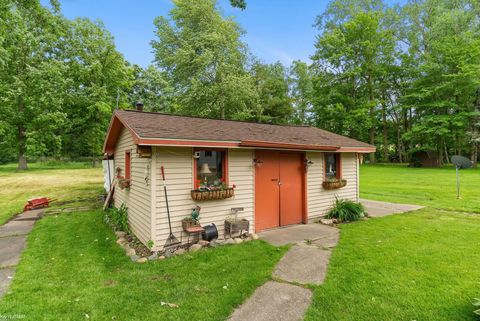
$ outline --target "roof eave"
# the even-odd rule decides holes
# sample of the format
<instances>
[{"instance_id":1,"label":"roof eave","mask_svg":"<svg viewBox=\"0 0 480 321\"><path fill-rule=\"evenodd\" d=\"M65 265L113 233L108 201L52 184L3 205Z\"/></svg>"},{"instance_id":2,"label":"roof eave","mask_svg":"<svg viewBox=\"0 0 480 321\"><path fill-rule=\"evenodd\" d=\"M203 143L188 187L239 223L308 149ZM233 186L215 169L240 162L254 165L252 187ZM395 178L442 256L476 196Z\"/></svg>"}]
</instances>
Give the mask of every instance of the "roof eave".
<instances>
[{"instance_id":1,"label":"roof eave","mask_svg":"<svg viewBox=\"0 0 480 321\"><path fill-rule=\"evenodd\" d=\"M112 116L103 147L103 152L107 154L113 155L116 144L121 132L121 129L124 127L128 129L130 133L135 144L138 144L139 138L138 134L131 128L130 128L126 122L122 120L116 110Z\"/></svg>"}]
</instances>

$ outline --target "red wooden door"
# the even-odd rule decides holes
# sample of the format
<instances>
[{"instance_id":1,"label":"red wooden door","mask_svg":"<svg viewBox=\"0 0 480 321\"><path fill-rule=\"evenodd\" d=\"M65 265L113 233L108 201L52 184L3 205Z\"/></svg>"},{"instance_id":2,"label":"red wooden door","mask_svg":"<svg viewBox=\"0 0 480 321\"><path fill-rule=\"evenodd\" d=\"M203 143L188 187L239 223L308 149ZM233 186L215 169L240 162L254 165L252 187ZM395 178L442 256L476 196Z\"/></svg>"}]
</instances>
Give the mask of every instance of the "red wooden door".
<instances>
[{"instance_id":1,"label":"red wooden door","mask_svg":"<svg viewBox=\"0 0 480 321\"><path fill-rule=\"evenodd\" d=\"M281 226L301 223L303 219L303 158L301 153L293 153L273 151L265 151L259 150L254 153L257 160L255 175L255 229L257 232L262 230Z\"/></svg>"},{"instance_id":2,"label":"red wooden door","mask_svg":"<svg viewBox=\"0 0 480 321\"><path fill-rule=\"evenodd\" d=\"M278 152L262 151L255 151L255 157L259 163L256 167L255 174L255 230L258 231L279 226L280 222L279 213L279 183L279 161Z\"/></svg>"},{"instance_id":3,"label":"red wooden door","mask_svg":"<svg viewBox=\"0 0 480 321\"><path fill-rule=\"evenodd\" d=\"M303 158L300 153L280 153L280 192L280 224L282 226L301 223L303 218L303 172L304 170L302 162Z\"/></svg>"}]
</instances>

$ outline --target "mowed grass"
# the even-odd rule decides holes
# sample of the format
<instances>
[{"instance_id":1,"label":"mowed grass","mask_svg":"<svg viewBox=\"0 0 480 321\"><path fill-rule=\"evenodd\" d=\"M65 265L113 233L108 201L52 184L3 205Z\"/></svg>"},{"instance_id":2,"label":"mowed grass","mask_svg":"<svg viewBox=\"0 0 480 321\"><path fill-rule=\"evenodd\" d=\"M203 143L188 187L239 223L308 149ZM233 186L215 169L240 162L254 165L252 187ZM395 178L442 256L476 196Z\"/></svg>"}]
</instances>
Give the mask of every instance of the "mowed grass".
<instances>
[{"instance_id":1,"label":"mowed grass","mask_svg":"<svg viewBox=\"0 0 480 321\"><path fill-rule=\"evenodd\" d=\"M62 164L52 163L35 163L29 165L29 169L25 171L16 172L16 164L0 165L0 225L4 223L14 215L21 212L27 200L33 197L42 196L57 199L57 202L52 203L51 208L60 208L90 205L96 203L102 192L102 187L103 177L101 168L91 168L90 164L84 163L66 163Z\"/></svg>"},{"instance_id":2,"label":"mowed grass","mask_svg":"<svg viewBox=\"0 0 480 321\"><path fill-rule=\"evenodd\" d=\"M427 208L419 211L342 225L340 243L333 251L325 283L315 289L313 302L307 313L306 320L422 320L448 321L479 320L473 313L473 299L480 296L480 269L477 265L480 261L480 215L460 212L448 212Z\"/></svg>"},{"instance_id":3,"label":"mowed grass","mask_svg":"<svg viewBox=\"0 0 480 321\"><path fill-rule=\"evenodd\" d=\"M233 246L226 246L162 260L140 264L131 262L120 246L116 244L113 232L103 223L101 210L45 217L39 221L28 239L28 246L23 255L11 287L11 293L6 295L0 303L0 315L21 315L23 320L158 320L225 320L236 306L240 305L259 286L269 279L273 268L287 249L273 247L261 241L253 241ZM161 302L178 305L170 306Z\"/></svg>"},{"instance_id":4,"label":"mowed grass","mask_svg":"<svg viewBox=\"0 0 480 321\"><path fill-rule=\"evenodd\" d=\"M362 165L360 168L360 197L375 200L414 204L428 206L433 208L472 212L480 213L480 169L469 169L460 171L461 187L461 199L456 199L456 177L454 167L434 168L410 168L405 165Z\"/></svg>"}]
</instances>

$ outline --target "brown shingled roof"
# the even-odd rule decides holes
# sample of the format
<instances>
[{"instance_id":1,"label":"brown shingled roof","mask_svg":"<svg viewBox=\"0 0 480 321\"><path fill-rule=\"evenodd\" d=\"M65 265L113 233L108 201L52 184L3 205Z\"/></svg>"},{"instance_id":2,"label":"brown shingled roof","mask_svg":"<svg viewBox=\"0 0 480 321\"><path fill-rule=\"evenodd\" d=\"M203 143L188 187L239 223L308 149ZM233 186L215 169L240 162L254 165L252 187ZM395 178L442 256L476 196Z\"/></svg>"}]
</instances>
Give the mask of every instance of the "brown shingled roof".
<instances>
[{"instance_id":1,"label":"brown shingled roof","mask_svg":"<svg viewBox=\"0 0 480 321\"><path fill-rule=\"evenodd\" d=\"M339 135L317 128L308 126L276 125L239 121L208 119L196 117L172 115L167 114L126 110L121 110L114 113L104 147L105 151L112 151L120 130L114 128L121 124L130 130L136 143L142 145L173 145L177 144L195 146L200 146L199 141L210 141L211 143L204 143L205 146L210 145L230 147L234 146L245 147L272 147L311 150L335 150L342 149L363 152L370 152L375 150L374 146L343 136Z\"/></svg>"}]
</instances>

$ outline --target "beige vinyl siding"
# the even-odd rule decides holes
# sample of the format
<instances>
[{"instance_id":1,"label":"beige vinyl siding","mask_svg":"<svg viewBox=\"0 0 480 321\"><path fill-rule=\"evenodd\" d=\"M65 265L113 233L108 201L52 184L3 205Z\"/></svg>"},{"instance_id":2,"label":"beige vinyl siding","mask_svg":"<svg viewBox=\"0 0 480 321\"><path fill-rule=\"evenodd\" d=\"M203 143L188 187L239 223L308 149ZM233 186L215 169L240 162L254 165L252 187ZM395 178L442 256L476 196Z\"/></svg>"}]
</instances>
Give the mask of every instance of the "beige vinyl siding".
<instances>
[{"instance_id":1,"label":"beige vinyl siding","mask_svg":"<svg viewBox=\"0 0 480 321\"><path fill-rule=\"evenodd\" d=\"M130 132L127 129L123 128L115 149L114 159L115 165L115 169L118 167L122 168L121 175L125 175L125 151L131 151L131 188L121 190L118 186L115 189L115 207L119 208L123 202L128 208L128 215L130 227L136 236L145 244L151 239L151 186L150 175L148 175L148 184L145 180L145 176L151 171L151 158L140 158L136 151L136 146L133 142Z\"/></svg>"},{"instance_id":2,"label":"beige vinyl siding","mask_svg":"<svg viewBox=\"0 0 480 321\"><path fill-rule=\"evenodd\" d=\"M357 158L355 153L342 153L342 178L347 179L347 185L341 189L331 190L326 190L321 186L324 179L324 154L316 152L308 152L307 155L308 160L312 161L313 165L309 166L307 176L307 194L308 216L309 221L310 221L326 214L327 210L331 207L335 199L335 196L342 199L348 199L354 201L358 201L358 183L357 179L358 175L358 167Z\"/></svg>"},{"instance_id":3,"label":"beige vinyl siding","mask_svg":"<svg viewBox=\"0 0 480 321\"><path fill-rule=\"evenodd\" d=\"M194 161L192 148L172 147L157 147L154 151L156 167L156 188L155 213L153 230L155 245L155 250L161 250L169 234L166 206L160 167L164 165L167 184L168 197L173 233L179 240L182 231L181 220L190 215L192 209L197 205L201 206L200 221L202 225L215 223L219 232L219 236L223 238L224 230L224 221L231 213L231 207L243 207L244 211L239 213L239 217L248 219L250 223L250 230L253 231L254 221L253 222L254 199L253 154L251 150L228 150L228 179L229 185L235 184L236 186L234 198L222 200L195 202L191 199L190 191L193 187L193 167Z\"/></svg>"}]
</instances>

